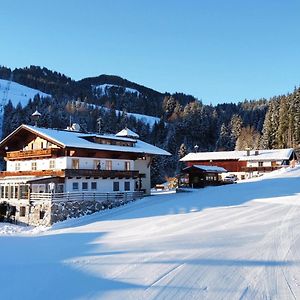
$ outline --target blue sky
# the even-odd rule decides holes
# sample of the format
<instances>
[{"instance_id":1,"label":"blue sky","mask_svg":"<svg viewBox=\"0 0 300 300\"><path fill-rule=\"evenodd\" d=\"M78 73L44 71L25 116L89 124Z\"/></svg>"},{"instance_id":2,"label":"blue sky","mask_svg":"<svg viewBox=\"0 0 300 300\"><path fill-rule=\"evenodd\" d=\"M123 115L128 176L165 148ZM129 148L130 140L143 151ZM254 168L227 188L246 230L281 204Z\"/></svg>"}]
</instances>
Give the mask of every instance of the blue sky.
<instances>
[{"instance_id":1,"label":"blue sky","mask_svg":"<svg viewBox=\"0 0 300 300\"><path fill-rule=\"evenodd\" d=\"M1 1L0 18L0 64L11 68L38 65L61 72L77 80L82 78L104 74L114 74L163 92L182 92L194 95L205 103L236 102L245 99L266 98L291 91L300 84L300 38L300 23L299 19L300 1L256 0L172 0L112 0L108 1L96 0L25 0Z\"/></svg>"}]
</instances>

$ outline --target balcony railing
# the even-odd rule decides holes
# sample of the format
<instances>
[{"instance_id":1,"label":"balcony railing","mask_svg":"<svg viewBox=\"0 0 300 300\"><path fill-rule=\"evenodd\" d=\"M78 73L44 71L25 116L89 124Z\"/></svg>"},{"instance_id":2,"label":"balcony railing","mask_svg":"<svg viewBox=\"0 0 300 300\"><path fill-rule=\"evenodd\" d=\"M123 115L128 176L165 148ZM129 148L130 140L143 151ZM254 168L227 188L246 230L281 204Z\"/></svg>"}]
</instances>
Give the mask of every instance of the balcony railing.
<instances>
[{"instance_id":1,"label":"balcony railing","mask_svg":"<svg viewBox=\"0 0 300 300\"><path fill-rule=\"evenodd\" d=\"M130 171L126 170L107 170L87 169L66 169L65 172L65 176L68 177L91 177L112 178L138 178L139 176L139 171L133 171L135 170Z\"/></svg>"},{"instance_id":2,"label":"balcony railing","mask_svg":"<svg viewBox=\"0 0 300 300\"><path fill-rule=\"evenodd\" d=\"M96 201L100 202L109 201L122 201L122 200L126 201L135 200L143 197L144 194L143 191L135 191L131 192L112 192L108 193L92 192L81 192L59 193L30 193L29 201L45 201L58 202L79 201Z\"/></svg>"},{"instance_id":3,"label":"balcony railing","mask_svg":"<svg viewBox=\"0 0 300 300\"><path fill-rule=\"evenodd\" d=\"M252 172L256 171L261 172L270 172L281 168L285 166L265 166L267 167L261 166L263 167L242 167L242 171L247 172Z\"/></svg>"},{"instance_id":4,"label":"balcony railing","mask_svg":"<svg viewBox=\"0 0 300 300\"><path fill-rule=\"evenodd\" d=\"M6 158L9 160L14 160L25 159L30 158L30 159L34 158L56 157L60 154L61 150L57 148L51 148L47 149L43 149L29 150L11 151L6 153Z\"/></svg>"},{"instance_id":5,"label":"balcony railing","mask_svg":"<svg viewBox=\"0 0 300 300\"><path fill-rule=\"evenodd\" d=\"M140 174L139 171L135 171L113 170L104 170L82 169L73 169L57 170L53 170L47 169L49 170L39 170L17 171L0 171L0 178L12 176L32 176L41 177L45 176L72 177L88 177L111 178L133 178L135 179L139 177L144 177L144 174Z\"/></svg>"},{"instance_id":6,"label":"balcony railing","mask_svg":"<svg viewBox=\"0 0 300 300\"><path fill-rule=\"evenodd\" d=\"M1 171L0 174L0 178L14 176L34 176L38 177L49 176L56 176L63 177L65 173L64 170L32 170L28 171Z\"/></svg>"}]
</instances>

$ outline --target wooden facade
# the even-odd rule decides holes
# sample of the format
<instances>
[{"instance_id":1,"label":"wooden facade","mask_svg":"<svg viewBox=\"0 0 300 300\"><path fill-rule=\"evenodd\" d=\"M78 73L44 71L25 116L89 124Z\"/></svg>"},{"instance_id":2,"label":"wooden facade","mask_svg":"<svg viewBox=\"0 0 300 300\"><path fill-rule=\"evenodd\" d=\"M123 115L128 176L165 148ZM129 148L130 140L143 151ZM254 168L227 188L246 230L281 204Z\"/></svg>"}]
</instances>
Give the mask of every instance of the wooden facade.
<instances>
[{"instance_id":1,"label":"wooden facade","mask_svg":"<svg viewBox=\"0 0 300 300\"><path fill-rule=\"evenodd\" d=\"M247 165L247 162L245 161L240 161L237 159L234 159L230 160L222 160L202 161L189 161L187 162L187 166L200 165L212 166L216 166L221 167L225 169L229 172L244 172Z\"/></svg>"},{"instance_id":2,"label":"wooden facade","mask_svg":"<svg viewBox=\"0 0 300 300\"><path fill-rule=\"evenodd\" d=\"M194 165L193 165L183 169L181 174L177 177L179 177L180 186L184 185L193 188L202 188L206 186L215 186L223 184L223 183L220 178L220 173L222 173L221 171L217 171L201 169L201 167Z\"/></svg>"}]
</instances>

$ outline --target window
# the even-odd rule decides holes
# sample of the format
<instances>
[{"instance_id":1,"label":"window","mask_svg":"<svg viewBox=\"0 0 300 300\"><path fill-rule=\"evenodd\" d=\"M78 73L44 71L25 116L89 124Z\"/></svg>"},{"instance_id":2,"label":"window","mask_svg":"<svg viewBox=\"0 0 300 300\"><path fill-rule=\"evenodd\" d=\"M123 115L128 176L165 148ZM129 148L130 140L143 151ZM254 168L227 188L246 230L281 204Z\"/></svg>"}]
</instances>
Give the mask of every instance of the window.
<instances>
[{"instance_id":1,"label":"window","mask_svg":"<svg viewBox=\"0 0 300 300\"><path fill-rule=\"evenodd\" d=\"M64 191L64 184L58 184L56 190L57 193L63 193Z\"/></svg>"},{"instance_id":2,"label":"window","mask_svg":"<svg viewBox=\"0 0 300 300\"><path fill-rule=\"evenodd\" d=\"M100 160L94 160L94 169L96 170L100 170L101 168L101 164Z\"/></svg>"},{"instance_id":3,"label":"window","mask_svg":"<svg viewBox=\"0 0 300 300\"><path fill-rule=\"evenodd\" d=\"M93 190L97 190L97 182L91 182L91 189Z\"/></svg>"},{"instance_id":4,"label":"window","mask_svg":"<svg viewBox=\"0 0 300 300\"><path fill-rule=\"evenodd\" d=\"M72 159L72 169L79 169L79 159Z\"/></svg>"},{"instance_id":5,"label":"window","mask_svg":"<svg viewBox=\"0 0 300 300\"><path fill-rule=\"evenodd\" d=\"M19 195L19 187L20 186L16 185L14 187L14 198L18 199Z\"/></svg>"},{"instance_id":6,"label":"window","mask_svg":"<svg viewBox=\"0 0 300 300\"><path fill-rule=\"evenodd\" d=\"M129 181L125 181L124 184L124 190L126 191L130 191L130 182Z\"/></svg>"},{"instance_id":7,"label":"window","mask_svg":"<svg viewBox=\"0 0 300 300\"><path fill-rule=\"evenodd\" d=\"M5 196L4 194L5 197L3 198L8 198L9 188L10 187L6 185L5 188Z\"/></svg>"},{"instance_id":8,"label":"window","mask_svg":"<svg viewBox=\"0 0 300 300\"><path fill-rule=\"evenodd\" d=\"M113 182L113 191L119 191L119 182Z\"/></svg>"},{"instance_id":9,"label":"window","mask_svg":"<svg viewBox=\"0 0 300 300\"><path fill-rule=\"evenodd\" d=\"M112 161L111 160L107 160L106 163L106 170L112 170Z\"/></svg>"},{"instance_id":10,"label":"window","mask_svg":"<svg viewBox=\"0 0 300 300\"><path fill-rule=\"evenodd\" d=\"M82 190L88 190L88 182L82 182Z\"/></svg>"},{"instance_id":11,"label":"window","mask_svg":"<svg viewBox=\"0 0 300 300\"><path fill-rule=\"evenodd\" d=\"M32 162L31 165L31 170L37 170L37 163L36 162Z\"/></svg>"},{"instance_id":12,"label":"window","mask_svg":"<svg viewBox=\"0 0 300 300\"><path fill-rule=\"evenodd\" d=\"M129 161L125 161L125 170L128 171L130 170L130 162Z\"/></svg>"},{"instance_id":13,"label":"window","mask_svg":"<svg viewBox=\"0 0 300 300\"><path fill-rule=\"evenodd\" d=\"M20 162L16 162L15 165L15 171L20 171Z\"/></svg>"},{"instance_id":14,"label":"window","mask_svg":"<svg viewBox=\"0 0 300 300\"><path fill-rule=\"evenodd\" d=\"M1 194L0 192L1 198L5 198L4 190L4 186L2 184L1 187Z\"/></svg>"},{"instance_id":15,"label":"window","mask_svg":"<svg viewBox=\"0 0 300 300\"><path fill-rule=\"evenodd\" d=\"M20 185L20 199L27 199L28 197L28 186L26 185Z\"/></svg>"},{"instance_id":16,"label":"window","mask_svg":"<svg viewBox=\"0 0 300 300\"><path fill-rule=\"evenodd\" d=\"M50 160L49 163L49 169L55 169L55 160Z\"/></svg>"},{"instance_id":17,"label":"window","mask_svg":"<svg viewBox=\"0 0 300 300\"><path fill-rule=\"evenodd\" d=\"M26 213L26 207L24 206L20 206L20 210L19 215L21 217L25 217Z\"/></svg>"},{"instance_id":18,"label":"window","mask_svg":"<svg viewBox=\"0 0 300 300\"><path fill-rule=\"evenodd\" d=\"M73 182L72 186L73 190L78 190L79 189L79 185L78 182Z\"/></svg>"},{"instance_id":19,"label":"window","mask_svg":"<svg viewBox=\"0 0 300 300\"><path fill-rule=\"evenodd\" d=\"M44 219L45 215L45 211L43 210L41 210L40 213L40 219Z\"/></svg>"},{"instance_id":20,"label":"window","mask_svg":"<svg viewBox=\"0 0 300 300\"><path fill-rule=\"evenodd\" d=\"M263 167L263 162L258 162L258 166L261 167Z\"/></svg>"}]
</instances>

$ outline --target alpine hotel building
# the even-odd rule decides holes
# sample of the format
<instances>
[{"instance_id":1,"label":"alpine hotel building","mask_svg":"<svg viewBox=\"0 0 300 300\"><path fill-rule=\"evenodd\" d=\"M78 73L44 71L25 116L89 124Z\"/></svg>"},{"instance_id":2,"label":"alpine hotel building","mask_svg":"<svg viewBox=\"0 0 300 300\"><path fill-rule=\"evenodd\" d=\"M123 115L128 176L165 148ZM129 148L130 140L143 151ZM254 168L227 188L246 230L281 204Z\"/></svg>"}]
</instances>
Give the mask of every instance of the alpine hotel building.
<instances>
[{"instance_id":1,"label":"alpine hotel building","mask_svg":"<svg viewBox=\"0 0 300 300\"><path fill-rule=\"evenodd\" d=\"M6 171L0 172L0 200L2 217L13 219L21 223L36 225L42 224L49 225L54 222L119 205L150 193L150 168L152 157L156 155L171 155L164 150L140 140L137 134L126 128L115 135L109 135L79 132L75 124L67 130L59 130L26 125L22 125L0 142L0 151L6 162Z\"/></svg>"}]
</instances>

